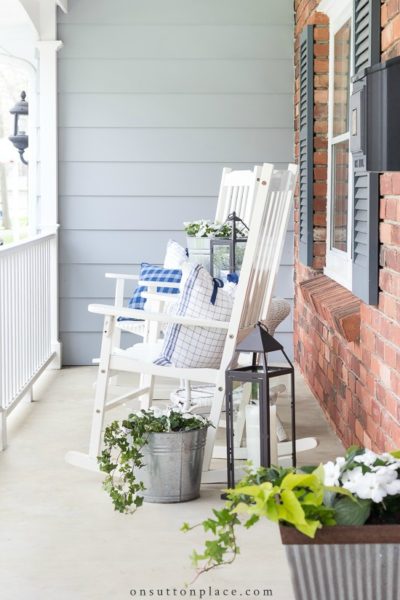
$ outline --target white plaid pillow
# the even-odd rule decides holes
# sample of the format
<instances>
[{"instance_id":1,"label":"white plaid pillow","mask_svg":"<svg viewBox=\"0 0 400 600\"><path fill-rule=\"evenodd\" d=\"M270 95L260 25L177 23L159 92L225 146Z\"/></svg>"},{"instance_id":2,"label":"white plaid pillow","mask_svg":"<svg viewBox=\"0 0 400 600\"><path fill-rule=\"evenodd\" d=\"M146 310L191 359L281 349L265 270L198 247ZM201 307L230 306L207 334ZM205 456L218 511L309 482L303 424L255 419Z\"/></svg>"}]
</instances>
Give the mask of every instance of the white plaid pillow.
<instances>
[{"instance_id":1,"label":"white plaid pillow","mask_svg":"<svg viewBox=\"0 0 400 600\"><path fill-rule=\"evenodd\" d=\"M190 327L180 324L173 324L168 326L165 336L163 347L160 357L153 362L159 365L171 365L183 368L219 368L225 343L226 331L215 329L199 327ZM193 266L184 286L176 311L176 315L198 318L206 318L221 321L229 321L233 304L233 298L222 288L217 290L216 297L214 280L202 265ZM214 294L215 304L210 301Z\"/></svg>"},{"instance_id":2,"label":"white plaid pillow","mask_svg":"<svg viewBox=\"0 0 400 600\"><path fill-rule=\"evenodd\" d=\"M167 269L179 269L182 263L188 260L188 255L186 249L174 240L170 239L167 244L166 254L165 255L163 268Z\"/></svg>"}]
</instances>

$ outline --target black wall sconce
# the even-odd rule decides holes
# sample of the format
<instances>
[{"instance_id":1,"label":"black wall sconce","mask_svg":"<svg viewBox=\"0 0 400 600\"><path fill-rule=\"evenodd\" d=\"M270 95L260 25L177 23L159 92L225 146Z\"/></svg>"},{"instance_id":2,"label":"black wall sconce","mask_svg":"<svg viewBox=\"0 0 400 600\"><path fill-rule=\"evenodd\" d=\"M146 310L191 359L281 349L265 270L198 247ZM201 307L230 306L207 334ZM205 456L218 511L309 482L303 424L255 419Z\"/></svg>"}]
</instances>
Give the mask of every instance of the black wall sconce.
<instances>
[{"instance_id":1,"label":"black wall sconce","mask_svg":"<svg viewBox=\"0 0 400 600\"><path fill-rule=\"evenodd\" d=\"M26 165L28 164L23 155L29 144L27 131L28 129L28 124L29 106L26 100L26 95L25 91L21 91L21 98L9 112L14 116L14 131L13 135L9 136L9 139L13 144L19 153L22 163Z\"/></svg>"},{"instance_id":2,"label":"black wall sconce","mask_svg":"<svg viewBox=\"0 0 400 600\"><path fill-rule=\"evenodd\" d=\"M400 57L395 57L385 62L376 64L364 70L358 75L353 78L353 92L350 102L350 147L354 160L355 171L366 170L372 172L400 171L400 88L399 84L400 72Z\"/></svg>"}]
</instances>

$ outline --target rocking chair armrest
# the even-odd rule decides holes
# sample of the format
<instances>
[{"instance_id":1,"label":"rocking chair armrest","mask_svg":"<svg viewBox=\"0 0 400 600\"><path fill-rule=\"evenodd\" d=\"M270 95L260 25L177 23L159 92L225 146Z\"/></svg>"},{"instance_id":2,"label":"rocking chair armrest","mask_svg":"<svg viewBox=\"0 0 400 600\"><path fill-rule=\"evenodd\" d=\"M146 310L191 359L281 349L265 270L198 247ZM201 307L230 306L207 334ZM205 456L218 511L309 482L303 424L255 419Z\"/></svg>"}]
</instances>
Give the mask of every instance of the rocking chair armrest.
<instances>
[{"instance_id":1,"label":"rocking chair armrest","mask_svg":"<svg viewBox=\"0 0 400 600\"><path fill-rule=\"evenodd\" d=\"M165 323L176 323L192 327L203 327L228 330L230 322L220 321L208 319L203 319L158 313L153 313L141 310L126 308L120 308L110 305L90 304L88 307L89 312L100 314L107 316L130 318Z\"/></svg>"},{"instance_id":2,"label":"rocking chair armrest","mask_svg":"<svg viewBox=\"0 0 400 600\"><path fill-rule=\"evenodd\" d=\"M173 282L162 282L139 280L138 283L139 286L147 287L150 291L156 291L157 288L179 288L179 283Z\"/></svg>"},{"instance_id":3,"label":"rocking chair armrest","mask_svg":"<svg viewBox=\"0 0 400 600\"><path fill-rule=\"evenodd\" d=\"M151 291L147 292L142 292L141 295L142 297L152 301L158 301L167 303L171 304L177 302L178 299L179 301L180 295L178 294L164 294Z\"/></svg>"},{"instance_id":4,"label":"rocking chair armrest","mask_svg":"<svg viewBox=\"0 0 400 600\"><path fill-rule=\"evenodd\" d=\"M105 278L116 279L129 280L138 281L139 279L139 275L137 274L130 274L110 273L105 273Z\"/></svg>"}]
</instances>

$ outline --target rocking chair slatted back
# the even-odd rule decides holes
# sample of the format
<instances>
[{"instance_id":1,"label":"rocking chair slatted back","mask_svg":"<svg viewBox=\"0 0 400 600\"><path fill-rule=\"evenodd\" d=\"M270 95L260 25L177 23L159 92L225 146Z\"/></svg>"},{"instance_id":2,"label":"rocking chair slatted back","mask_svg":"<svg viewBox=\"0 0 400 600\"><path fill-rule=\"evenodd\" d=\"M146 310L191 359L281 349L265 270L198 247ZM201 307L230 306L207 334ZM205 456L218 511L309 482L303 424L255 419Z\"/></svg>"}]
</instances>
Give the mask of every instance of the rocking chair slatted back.
<instances>
[{"instance_id":1,"label":"rocking chair slatted back","mask_svg":"<svg viewBox=\"0 0 400 600\"><path fill-rule=\"evenodd\" d=\"M297 165L289 165L287 170L274 170L273 165L263 164L260 182L256 196L250 223L250 228L229 327L217 383L217 392L211 410L210 418L216 428L221 414L224 396L225 372L231 362L237 341L246 335L253 326L266 315L270 302L273 288L280 261L293 200L297 171ZM210 465L215 439L215 428L209 431L205 455L205 466Z\"/></svg>"},{"instance_id":2,"label":"rocking chair slatted back","mask_svg":"<svg viewBox=\"0 0 400 600\"><path fill-rule=\"evenodd\" d=\"M215 222L224 223L233 211L248 225L249 225L253 208L256 188L260 181L261 167L256 165L253 170L238 170L234 171L228 168L223 169L215 218Z\"/></svg>"}]
</instances>

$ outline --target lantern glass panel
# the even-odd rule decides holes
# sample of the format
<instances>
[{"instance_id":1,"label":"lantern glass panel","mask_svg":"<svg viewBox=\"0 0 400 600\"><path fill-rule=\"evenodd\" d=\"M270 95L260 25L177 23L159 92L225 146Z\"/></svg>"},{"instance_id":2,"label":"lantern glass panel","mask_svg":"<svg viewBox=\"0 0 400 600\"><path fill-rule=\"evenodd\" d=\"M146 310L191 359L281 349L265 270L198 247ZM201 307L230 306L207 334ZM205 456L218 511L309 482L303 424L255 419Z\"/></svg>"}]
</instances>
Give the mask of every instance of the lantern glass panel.
<instances>
[{"instance_id":1,"label":"lantern glass panel","mask_svg":"<svg viewBox=\"0 0 400 600\"><path fill-rule=\"evenodd\" d=\"M17 135L26 134L28 133L28 115L23 115L19 114L18 117L17 131Z\"/></svg>"},{"instance_id":2,"label":"lantern glass panel","mask_svg":"<svg viewBox=\"0 0 400 600\"><path fill-rule=\"evenodd\" d=\"M232 240L226 240L226 244L221 241L223 240L218 240L218 243L213 242L213 276L222 279L225 283L227 280L227 276L232 270L232 250L233 244ZM239 275L242 266L245 248L246 240L236 240L235 247L235 259L234 263L235 265L234 272Z\"/></svg>"},{"instance_id":3,"label":"lantern glass panel","mask_svg":"<svg viewBox=\"0 0 400 600\"><path fill-rule=\"evenodd\" d=\"M229 241L227 244L221 245L213 245L213 273L214 277L221 278L225 283L227 280L227 276L229 272L230 258L230 246Z\"/></svg>"}]
</instances>

